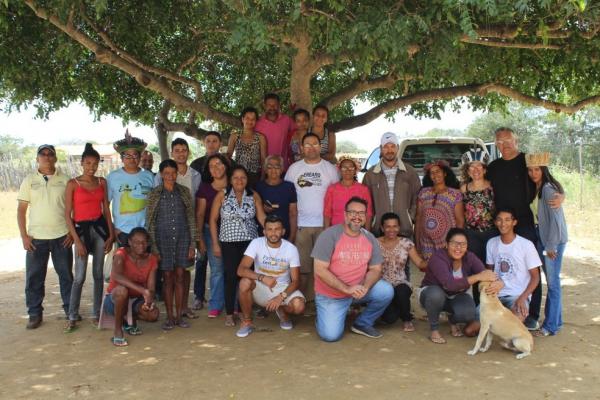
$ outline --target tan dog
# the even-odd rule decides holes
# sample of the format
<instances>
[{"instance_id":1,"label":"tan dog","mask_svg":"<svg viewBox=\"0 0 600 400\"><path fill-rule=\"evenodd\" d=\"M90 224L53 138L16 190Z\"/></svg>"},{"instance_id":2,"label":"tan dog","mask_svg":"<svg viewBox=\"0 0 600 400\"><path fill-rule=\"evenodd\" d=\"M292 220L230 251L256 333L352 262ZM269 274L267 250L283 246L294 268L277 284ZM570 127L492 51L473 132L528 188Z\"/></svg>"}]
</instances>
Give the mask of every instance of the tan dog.
<instances>
[{"instance_id":1,"label":"tan dog","mask_svg":"<svg viewBox=\"0 0 600 400\"><path fill-rule=\"evenodd\" d=\"M517 316L513 314L510 310L504 307L496 295L489 295L485 293L485 289L489 286L490 282L482 281L479 283L480 297L480 321L481 327L474 348L467 353L474 356L478 351L484 352L488 350L492 342L492 335L496 335L502 339L501 345L506 348L513 351L519 352L516 356L517 359L521 359L529 355L533 349L533 337ZM486 340L485 346L481 347L484 337Z\"/></svg>"}]
</instances>

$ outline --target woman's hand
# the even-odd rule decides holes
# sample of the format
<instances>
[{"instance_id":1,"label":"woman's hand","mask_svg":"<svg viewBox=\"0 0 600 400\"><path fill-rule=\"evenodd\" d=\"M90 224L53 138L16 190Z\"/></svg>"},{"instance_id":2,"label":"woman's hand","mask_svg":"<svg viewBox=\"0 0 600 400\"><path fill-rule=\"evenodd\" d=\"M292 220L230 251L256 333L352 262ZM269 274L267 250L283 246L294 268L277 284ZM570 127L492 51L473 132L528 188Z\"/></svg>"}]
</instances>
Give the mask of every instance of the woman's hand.
<instances>
[{"instance_id":1,"label":"woman's hand","mask_svg":"<svg viewBox=\"0 0 600 400\"><path fill-rule=\"evenodd\" d=\"M193 260L195 257L195 247L191 245L188 251L188 259Z\"/></svg>"},{"instance_id":2,"label":"woman's hand","mask_svg":"<svg viewBox=\"0 0 600 400\"><path fill-rule=\"evenodd\" d=\"M75 244L76 252L77 256L82 258L86 256L87 255L87 251L86 247L83 243L78 237L75 242Z\"/></svg>"},{"instance_id":3,"label":"woman's hand","mask_svg":"<svg viewBox=\"0 0 600 400\"><path fill-rule=\"evenodd\" d=\"M105 242L104 247L104 254L107 254L112 250L114 242L115 242L115 236L113 235L114 236L109 236Z\"/></svg>"},{"instance_id":4,"label":"woman's hand","mask_svg":"<svg viewBox=\"0 0 600 400\"><path fill-rule=\"evenodd\" d=\"M552 260L555 260L557 256L557 252L555 251L546 251L546 256Z\"/></svg>"},{"instance_id":5,"label":"woman's hand","mask_svg":"<svg viewBox=\"0 0 600 400\"><path fill-rule=\"evenodd\" d=\"M203 239L200 239L198 242L198 251L203 254L206 254L207 250L206 244Z\"/></svg>"},{"instance_id":6,"label":"woman's hand","mask_svg":"<svg viewBox=\"0 0 600 400\"><path fill-rule=\"evenodd\" d=\"M221 249L219 244L217 243L213 243L212 245L213 253L215 257L221 257Z\"/></svg>"}]
</instances>

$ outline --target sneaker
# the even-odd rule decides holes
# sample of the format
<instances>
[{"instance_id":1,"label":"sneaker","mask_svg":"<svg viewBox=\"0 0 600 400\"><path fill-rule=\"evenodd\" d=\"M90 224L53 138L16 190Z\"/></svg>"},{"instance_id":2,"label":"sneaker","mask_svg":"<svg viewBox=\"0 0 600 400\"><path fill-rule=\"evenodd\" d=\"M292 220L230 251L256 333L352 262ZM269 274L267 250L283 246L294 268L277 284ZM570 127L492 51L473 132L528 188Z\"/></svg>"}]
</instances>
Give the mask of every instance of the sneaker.
<instances>
[{"instance_id":1,"label":"sneaker","mask_svg":"<svg viewBox=\"0 0 600 400\"><path fill-rule=\"evenodd\" d=\"M284 320L283 319L282 315L279 310L278 308L276 311L276 313L280 321L280 328L284 330L289 330L293 329L293 324L291 320L292 319Z\"/></svg>"},{"instance_id":2,"label":"sneaker","mask_svg":"<svg viewBox=\"0 0 600 400\"><path fill-rule=\"evenodd\" d=\"M221 313L220 311L215 309L216 310L210 310L208 313L208 318L215 318L219 317L220 313Z\"/></svg>"},{"instance_id":3,"label":"sneaker","mask_svg":"<svg viewBox=\"0 0 600 400\"><path fill-rule=\"evenodd\" d=\"M249 325L242 325L238 331L236 332L236 336L240 338L242 338L246 337L251 334L254 330L254 326L251 324L247 324Z\"/></svg>"},{"instance_id":4,"label":"sneaker","mask_svg":"<svg viewBox=\"0 0 600 400\"><path fill-rule=\"evenodd\" d=\"M354 323L351 327L351 331L358 334L371 338L379 338L383 336L380 332L373 327L369 326L358 326Z\"/></svg>"},{"instance_id":5,"label":"sneaker","mask_svg":"<svg viewBox=\"0 0 600 400\"><path fill-rule=\"evenodd\" d=\"M42 315L35 315L29 317L29 321L26 327L26 329L32 330L33 329L37 329L41 324L43 320L43 319Z\"/></svg>"},{"instance_id":6,"label":"sneaker","mask_svg":"<svg viewBox=\"0 0 600 400\"><path fill-rule=\"evenodd\" d=\"M524 324L529 331L535 331L539 329L540 327L539 323L538 321L533 319L534 318L527 317L524 322Z\"/></svg>"}]
</instances>

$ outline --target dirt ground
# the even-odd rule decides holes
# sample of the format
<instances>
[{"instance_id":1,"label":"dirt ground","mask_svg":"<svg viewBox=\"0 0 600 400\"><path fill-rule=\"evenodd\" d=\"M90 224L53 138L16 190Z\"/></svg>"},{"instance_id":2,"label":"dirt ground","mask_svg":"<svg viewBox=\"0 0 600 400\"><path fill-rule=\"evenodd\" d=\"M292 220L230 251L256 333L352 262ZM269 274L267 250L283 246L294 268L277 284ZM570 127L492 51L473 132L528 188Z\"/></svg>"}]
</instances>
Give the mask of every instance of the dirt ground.
<instances>
[{"instance_id":1,"label":"dirt ground","mask_svg":"<svg viewBox=\"0 0 600 400\"><path fill-rule=\"evenodd\" d=\"M130 347L114 348L109 341L112 332L96 330L87 319L83 321L79 330L71 334L63 334L57 279L53 271L48 272L45 321L36 331L25 331L24 272L0 273L0 399L106 398L116 394L121 399L155 398L250 399L318 399L389 398L454 399L467 397L527 399L600 398L600 309L599 256L570 248L563 269L565 327L558 336L536 339L533 355L517 361L513 354L494 343L489 351L472 357L465 354L474 344L474 338L453 338L447 333L448 344L436 345L427 340L428 327L425 321L416 321L417 332L403 333L399 325L380 327L385 337L375 340L349 333L339 343L323 343L316 337L313 317L301 317L293 331L280 331L274 316L256 322L260 330L245 339L235 338L234 329L224 327L223 318L209 320L204 309L189 330L178 328L166 333L160 329L160 323L142 325L144 335L130 338ZM81 311L89 314L91 284L87 281ZM423 312L412 302L417 314Z\"/></svg>"}]
</instances>

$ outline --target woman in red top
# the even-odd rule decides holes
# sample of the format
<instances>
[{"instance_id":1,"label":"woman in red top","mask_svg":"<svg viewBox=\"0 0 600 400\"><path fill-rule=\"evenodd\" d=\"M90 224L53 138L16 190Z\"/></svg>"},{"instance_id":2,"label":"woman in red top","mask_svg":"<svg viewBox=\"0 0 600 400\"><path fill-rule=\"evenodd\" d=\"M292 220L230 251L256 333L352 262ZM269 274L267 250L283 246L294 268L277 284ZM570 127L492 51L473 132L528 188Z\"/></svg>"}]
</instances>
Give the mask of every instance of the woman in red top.
<instances>
[{"instance_id":1,"label":"woman in red top","mask_svg":"<svg viewBox=\"0 0 600 400\"><path fill-rule=\"evenodd\" d=\"M79 310L82 288L85 281L89 253L93 255L93 263L92 270L94 282L93 309L93 318L97 322L99 317L103 288L103 275L104 255L110 251L115 238L107 197L106 182L104 178L95 176L100 159L99 153L88 142L83 153L81 163L83 171L82 175L70 180L67 185L65 196L65 208L66 220L70 235L74 239L75 249L75 273L70 297L69 320L63 332L70 333L76 329L76 322L80 320Z\"/></svg>"},{"instance_id":2,"label":"woman in red top","mask_svg":"<svg viewBox=\"0 0 600 400\"><path fill-rule=\"evenodd\" d=\"M127 346L128 342L124 337L123 329L131 335L141 335L142 331L137 326L137 319L149 322L158 321L159 311L154 302L156 275L158 260L156 256L148 252L149 233L143 228L137 227L132 230L128 236L128 247L119 248L114 256L112 269L104 307L107 313L115 316L115 323L113 335L111 342L116 346ZM132 298L136 300L132 303L133 325L124 327L124 318L127 313L128 301Z\"/></svg>"}]
</instances>

